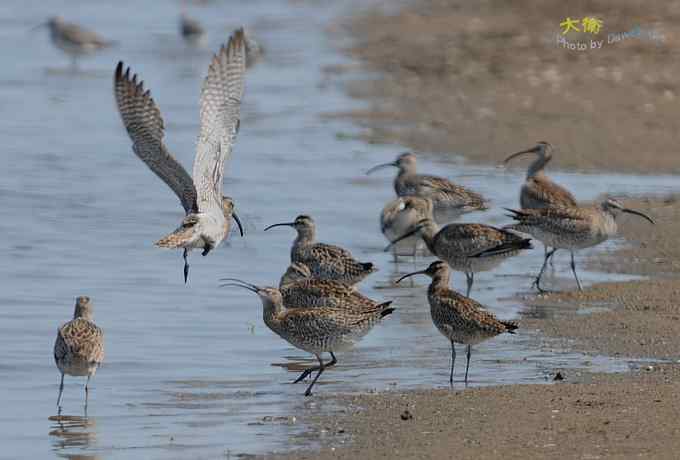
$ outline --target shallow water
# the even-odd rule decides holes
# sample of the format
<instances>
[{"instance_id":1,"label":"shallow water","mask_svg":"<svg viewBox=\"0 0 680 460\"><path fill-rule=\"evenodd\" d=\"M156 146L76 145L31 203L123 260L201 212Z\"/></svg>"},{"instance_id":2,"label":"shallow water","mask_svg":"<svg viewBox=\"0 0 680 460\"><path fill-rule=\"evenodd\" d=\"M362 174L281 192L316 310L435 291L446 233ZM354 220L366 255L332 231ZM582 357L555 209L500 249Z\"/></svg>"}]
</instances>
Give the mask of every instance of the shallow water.
<instances>
[{"instance_id":1,"label":"shallow water","mask_svg":"<svg viewBox=\"0 0 680 460\"><path fill-rule=\"evenodd\" d=\"M317 393L394 388L443 387L447 385L449 347L431 324L425 297L425 279L415 279L413 287L395 287L391 280L414 267L407 259L397 267L382 250L386 242L378 230L378 212L392 195L390 171L367 178L362 173L374 164L391 160L402 147L367 145L351 138L357 129L347 122L319 115L355 108L361 104L344 96L341 79L323 74L322 67L347 63L324 33L333 18L349 9L348 3L284 1L214 2L190 12L205 23L211 35L206 51L186 48L176 36L177 4L140 8L137 1L123 0L111 4L54 1L48 12L39 1L6 0L0 7L0 46L5 63L0 74L0 119L5 165L0 172L0 197L6 214L0 222L1 241L0 340L0 383L2 458L186 458L214 458L286 448L288 436L304 428L287 418L318 402L301 396L305 386L288 384L311 359L270 333L261 321L261 302L249 292L217 288L220 276L236 276L259 284L275 284L288 263L291 228L262 233L264 225L292 219L303 211L316 217L320 240L345 245L360 259L375 262L381 270L362 284L362 291L371 297L394 300L398 310L321 378ZM167 144L185 166L190 167L197 128L197 96L211 52L241 22L259 38L269 54L249 72L241 130L233 159L227 169L226 191L234 197L248 230L246 238L232 237L230 243L204 258L193 252L189 285L183 285L181 254L152 247L154 241L175 227L183 215L175 197L134 155L113 103L110 80L116 63L121 58L146 80L165 117ZM471 385L545 381L555 367L587 366L599 370L622 370L630 364L626 361L587 357L546 347L537 350L531 330L500 337L473 348ZM82 380L67 377L61 418L56 416L58 374L51 356L56 327L71 316L75 295L91 295L96 307L96 320L106 333L106 362L93 381L87 420L82 415ZM452 156L422 155L419 168L452 178L489 196L496 207L489 212L465 217L497 225L506 221L498 207L515 205L523 171L467 166ZM516 318L523 305L508 298L529 290L532 275L540 268L542 249L538 248L476 278L473 296L504 318ZM82 61L76 74L67 68L68 60L48 43L46 30L27 31L54 12L94 28L120 43L118 47ZM593 176L555 173L554 177L586 200L605 192L645 193L677 190L680 184L676 177ZM557 263L561 286L574 288L563 259ZM585 283L616 278L580 270ZM464 278L457 273L453 281L460 289Z\"/></svg>"}]
</instances>

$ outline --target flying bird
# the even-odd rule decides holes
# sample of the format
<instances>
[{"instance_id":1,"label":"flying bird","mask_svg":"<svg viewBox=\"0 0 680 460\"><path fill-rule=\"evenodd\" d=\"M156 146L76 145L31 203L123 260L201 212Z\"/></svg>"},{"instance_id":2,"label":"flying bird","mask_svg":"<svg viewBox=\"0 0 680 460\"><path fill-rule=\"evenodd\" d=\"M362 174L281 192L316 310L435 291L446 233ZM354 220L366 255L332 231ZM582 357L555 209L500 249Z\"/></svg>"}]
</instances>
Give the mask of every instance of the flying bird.
<instances>
[{"instance_id":1,"label":"flying bird","mask_svg":"<svg viewBox=\"0 0 680 460\"><path fill-rule=\"evenodd\" d=\"M240 108L244 90L245 57L245 42L243 29L239 29L231 36L227 45L214 55L201 91L200 100L200 126L192 177L188 173L169 151L163 142L164 124L160 111L148 90L144 89L143 83L119 62L114 75L114 94L123 122L132 141L135 154L159 177L172 189L179 199L186 214L177 230L155 242L160 248L184 248L184 281L187 282L189 269L187 258L190 249L201 249L204 257L228 236L233 216L243 237L243 228L235 212L233 199L223 195L224 162L230 157L240 124Z\"/></svg>"}]
</instances>

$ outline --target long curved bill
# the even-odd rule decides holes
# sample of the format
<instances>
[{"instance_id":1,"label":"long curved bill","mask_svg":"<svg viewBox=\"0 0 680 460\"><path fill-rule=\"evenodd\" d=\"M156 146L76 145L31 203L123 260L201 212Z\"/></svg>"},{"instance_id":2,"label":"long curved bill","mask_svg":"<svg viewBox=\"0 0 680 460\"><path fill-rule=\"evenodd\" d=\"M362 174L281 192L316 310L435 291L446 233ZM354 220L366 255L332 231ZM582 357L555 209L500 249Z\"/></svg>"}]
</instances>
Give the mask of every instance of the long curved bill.
<instances>
[{"instance_id":1,"label":"long curved bill","mask_svg":"<svg viewBox=\"0 0 680 460\"><path fill-rule=\"evenodd\" d=\"M235 221L237 224L238 225L241 237L245 236L244 235L244 230L241 222L239 218L236 213L232 211L232 216Z\"/></svg>"},{"instance_id":2,"label":"long curved bill","mask_svg":"<svg viewBox=\"0 0 680 460\"><path fill-rule=\"evenodd\" d=\"M264 231L267 231L272 228L282 226L287 226L294 227L296 223L292 222L287 222L285 223L279 223L271 225L265 228Z\"/></svg>"},{"instance_id":3,"label":"long curved bill","mask_svg":"<svg viewBox=\"0 0 680 460\"><path fill-rule=\"evenodd\" d=\"M380 164L378 165L373 167L366 171L365 175L369 175L378 170L387 167L397 167L397 165L394 161L389 163Z\"/></svg>"},{"instance_id":4,"label":"long curved bill","mask_svg":"<svg viewBox=\"0 0 680 460\"><path fill-rule=\"evenodd\" d=\"M244 281L239 279L233 278L223 278L219 281L227 281L227 283L221 284L220 283L220 287L238 287L246 289L251 291L255 293L259 293L259 288L258 286Z\"/></svg>"},{"instance_id":5,"label":"long curved bill","mask_svg":"<svg viewBox=\"0 0 680 460\"><path fill-rule=\"evenodd\" d=\"M405 239L418 233L420 229L420 227L416 227L416 228L401 236L396 239L389 244L384 248L384 252L389 252L390 249L399 242Z\"/></svg>"},{"instance_id":6,"label":"long curved bill","mask_svg":"<svg viewBox=\"0 0 680 460\"><path fill-rule=\"evenodd\" d=\"M621 211L627 213L636 215L641 217L653 224L655 224L654 220L646 214L639 211L634 210L627 208L622 208Z\"/></svg>"},{"instance_id":7,"label":"long curved bill","mask_svg":"<svg viewBox=\"0 0 680 460\"><path fill-rule=\"evenodd\" d=\"M425 274L426 272L425 270L421 270L415 272L409 273L399 278L395 283L399 283L403 280L409 277L420 274Z\"/></svg>"},{"instance_id":8,"label":"long curved bill","mask_svg":"<svg viewBox=\"0 0 680 460\"><path fill-rule=\"evenodd\" d=\"M28 30L28 32L32 32L38 29L43 27L47 27L49 23L50 22L46 21L32 27Z\"/></svg>"},{"instance_id":9,"label":"long curved bill","mask_svg":"<svg viewBox=\"0 0 680 460\"><path fill-rule=\"evenodd\" d=\"M536 147L535 147L518 152L512 154L505 159L503 163L506 164L514 158L529 153L537 153L539 148L537 145Z\"/></svg>"}]
</instances>

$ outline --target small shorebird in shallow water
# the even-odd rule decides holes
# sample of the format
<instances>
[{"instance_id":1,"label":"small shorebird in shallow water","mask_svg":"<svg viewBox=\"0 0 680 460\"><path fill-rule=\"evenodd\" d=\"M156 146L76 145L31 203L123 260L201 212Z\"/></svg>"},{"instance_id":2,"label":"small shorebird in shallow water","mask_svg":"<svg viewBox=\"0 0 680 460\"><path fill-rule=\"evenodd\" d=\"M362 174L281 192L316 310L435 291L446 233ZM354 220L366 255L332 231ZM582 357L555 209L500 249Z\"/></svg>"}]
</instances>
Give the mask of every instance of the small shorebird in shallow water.
<instances>
[{"instance_id":1,"label":"small shorebird in shallow water","mask_svg":"<svg viewBox=\"0 0 680 460\"><path fill-rule=\"evenodd\" d=\"M200 46L205 45L207 35L205 29L198 20L190 17L183 11L180 16L180 32L184 40L189 44L195 46Z\"/></svg>"},{"instance_id":2,"label":"small shorebird in shallow water","mask_svg":"<svg viewBox=\"0 0 680 460\"><path fill-rule=\"evenodd\" d=\"M311 395L313 386L326 368L336 364L337 360L334 353L350 348L371 330L376 323L394 311L389 302L363 309L354 309L327 307L310 308L304 305L298 306L284 306L282 294L278 289L271 287L261 287L232 278L232 282L225 285L245 288L255 293L260 297L263 307L263 320L272 331L298 349L314 354L320 365L305 370L293 383L299 383L313 372L318 371L305 393L305 397ZM331 361L325 364L320 356L325 352L330 353Z\"/></svg>"},{"instance_id":3,"label":"small shorebird in shallow water","mask_svg":"<svg viewBox=\"0 0 680 460\"><path fill-rule=\"evenodd\" d=\"M193 167L193 179L168 150L163 142L164 124L159 110L149 92L144 90L143 81L138 83L136 74L131 77L129 68L123 72L123 63L119 61L114 78L114 93L123 122L133 143L133 150L140 159L170 187L180 200L186 215L181 224L175 231L155 243L161 248L184 248L184 279L186 284L189 268L187 257L189 251L194 248L203 249L202 256L206 255L228 236L232 216L236 221L243 237L243 229L234 209L234 203L231 198L223 196L224 163L230 156L240 124L240 107L244 88L245 50L243 29L239 29L213 58L201 91L200 104L200 125L197 149Z\"/></svg>"},{"instance_id":4,"label":"small shorebird in shallow water","mask_svg":"<svg viewBox=\"0 0 680 460\"><path fill-rule=\"evenodd\" d=\"M654 224L653 220L644 213L624 207L622 203L609 197L601 203L590 207L556 207L540 209L526 209L518 210L506 209L517 222L506 227L532 236L553 249L545 255L544 262L534 284L539 291L544 292L540 285L541 277L546 267L548 259L559 249L569 250L571 254L571 266L579 291L583 290L576 272L574 254L576 250L595 246L614 236L617 231L616 216L622 212L637 215Z\"/></svg>"},{"instance_id":5,"label":"small shorebird in shallow water","mask_svg":"<svg viewBox=\"0 0 680 460\"><path fill-rule=\"evenodd\" d=\"M85 385L85 407L87 408L89 391L88 386L91 377L95 375L97 369L103 361L104 355L103 331L93 323L93 306L89 297L82 296L77 298L73 318L74 319L59 327L54 347L54 354L55 362L61 374L61 378L57 403L59 408L63 391L65 374L73 376L87 376L87 381Z\"/></svg>"},{"instance_id":6,"label":"small shorebird in shallow water","mask_svg":"<svg viewBox=\"0 0 680 460\"><path fill-rule=\"evenodd\" d=\"M474 280L474 273L491 270L511 256L518 254L520 250L532 248L530 240L519 236L513 232L481 224L465 223L455 223L449 224L440 229L432 218L427 218L422 220L410 231L395 240L385 248L386 252L396 243L413 235L419 235L425 242L431 253L443 260L454 270L464 272L467 280L467 288L466 295L469 296Z\"/></svg>"},{"instance_id":7,"label":"small shorebird in shallow water","mask_svg":"<svg viewBox=\"0 0 680 460\"><path fill-rule=\"evenodd\" d=\"M278 226L289 226L295 228L297 232L297 237L294 242L291 251L291 263L301 263L308 267L314 278L333 280L352 285L362 281L366 276L378 270L373 263L362 263L354 259L349 251L337 246L316 242L316 232L314 220L309 215L300 215L292 222L279 223L268 226L265 231Z\"/></svg>"},{"instance_id":8,"label":"small shorebird in shallow water","mask_svg":"<svg viewBox=\"0 0 680 460\"><path fill-rule=\"evenodd\" d=\"M413 153L407 152L398 156L394 162L377 165L366 172L368 174L385 167L398 167L398 173L394 181L395 191L398 197L415 196L432 200L435 219L439 222L449 222L464 213L488 209L486 201L481 195L466 188L453 183L447 179L437 176L420 174L416 173L416 157Z\"/></svg>"},{"instance_id":9,"label":"small shorebird in shallow water","mask_svg":"<svg viewBox=\"0 0 680 460\"><path fill-rule=\"evenodd\" d=\"M380 219L381 230L388 241L392 241L406 233L413 228L419 221L432 215L433 211L433 206L431 200L408 195L407 197L399 197L387 203L381 212ZM418 244L421 240L418 236L414 235L401 241L392 247L396 262L398 256L403 255L412 255L415 259L418 248Z\"/></svg>"},{"instance_id":10,"label":"small shorebird in shallow water","mask_svg":"<svg viewBox=\"0 0 680 460\"><path fill-rule=\"evenodd\" d=\"M111 46L114 42L105 39L96 33L76 24L67 22L59 16L48 18L48 21L37 27L47 26L50 31L50 37L54 45L61 50L71 58L71 63L73 68L77 68L77 58L85 55L92 54L100 50Z\"/></svg>"},{"instance_id":11,"label":"small shorebird in shallow water","mask_svg":"<svg viewBox=\"0 0 680 460\"><path fill-rule=\"evenodd\" d=\"M551 180L544 172L545 167L552 158L553 147L550 143L543 141L539 141L535 147L515 153L507 157L504 161L505 165L514 158L528 154L534 154L538 157L529 165L525 182L521 188L520 195L520 205L522 209L540 209L557 206L564 207L573 207L578 205L574 196L565 188ZM550 248L545 245L545 254L549 252Z\"/></svg>"},{"instance_id":12,"label":"small shorebird in shallow water","mask_svg":"<svg viewBox=\"0 0 680 460\"><path fill-rule=\"evenodd\" d=\"M456 354L454 343L460 343L466 345L466 351L467 359L465 375L465 383L467 387L468 375L472 346L502 333L513 333L519 327L515 322L499 320L482 305L470 298L458 293L454 290L449 288L449 281L450 275L448 266L442 261L434 261L426 270L418 271L404 275L396 282L398 283L404 279L419 274L428 275L432 280L428 290L428 299L431 309L431 317L434 324L437 328L451 343L451 357L450 384L453 385L453 377Z\"/></svg>"}]
</instances>

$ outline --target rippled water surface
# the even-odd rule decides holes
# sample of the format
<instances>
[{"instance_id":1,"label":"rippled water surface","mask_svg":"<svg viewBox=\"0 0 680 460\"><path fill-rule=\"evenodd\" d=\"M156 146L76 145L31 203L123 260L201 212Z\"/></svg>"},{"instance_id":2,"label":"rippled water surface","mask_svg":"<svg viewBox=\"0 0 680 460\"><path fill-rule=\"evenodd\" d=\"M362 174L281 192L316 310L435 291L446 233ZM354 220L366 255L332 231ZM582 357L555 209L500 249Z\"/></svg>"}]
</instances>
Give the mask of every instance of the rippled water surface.
<instances>
[{"instance_id":1,"label":"rippled water surface","mask_svg":"<svg viewBox=\"0 0 680 460\"><path fill-rule=\"evenodd\" d=\"M1 458L22 458L224 458L242 452L254 453L285 448L289 436L302 428L290 418L315 401L301 397L305 387L288 384L311 359L270 333L261 321L261 302L249 292L219 289L218 278L233 275L259 284L275 284L287 264L293 229L282 228L263 234L264 225L291 219L303 212L316 217L320 240L346 245L360 259L375 262L381 270L363 283L362 291L375 298L393 299L398 310L321 378L318 393L394 388L441 387L447 385L449 346L431 325L425 297L425 279L415 279L414 284L395 288L393 278L414 268L407 259L397 267L382 249L385 243L377 225L379 210L392 195L390 171L366 178L362 172L374 164L391 160L401 147L367 145L353 139L354 125L321 115L353 109L361 104L344 96L341 79L322 69L346 62L325 33L335 17L350 10L349 4L319 1L216 1L190 10L210 31L210 45L204 50L186 48L176 35L179 2L86 2L4 0L0 6L0 44L4 64L0 74L0 125L3 165L0 169L0 199L4 212L0 224L0 346ZM198 93L211 53L238 24L245 24L267 50L266 59L248 72L241 130L233 159L228 166L226 192L234 197L248 231L206 257L192 253L190 283L183 285L180 253L153 248L153 242L176 226L183 215L175 196L136 159L114 106L110 82L116 62L121 58L145 79L164 115L169 147L188 169L192 163L198 117ZM471 385L544 381L554 367L590 365L597 369L624 369L628 363L536 348L530 330L475 346L471 368ZM84 418L82 380L67 377L63 413L57 417L55 406L59 375L51 356L56 327L71 316L75 295L91 295L96 307L96 320L106 333L106 362L93 381L88 418ZM466 218L496 224L505 222L499 206L514 206L523 172L467 166L452 156L422 155L420 169L448 176L491 197L495 210ZM522 305L505 299L527 290L541 262L541 247L477 277L472 295L504 318L517 318ZM86 25L119 42L117 47L82 61L77 73L69 69L67 58L49 44L46 30L28 30L55 12ZM554 177L576 192L578 199L591 199L603 192L641 193L670 191L680 185L673 177L590 176L555 173ZM562 286L574 288L564 259L557 263ZM587 284L604 277L582 271ZM465 279L456 273L454 285L461 289Z\"/></svg>"}]
</instances>

